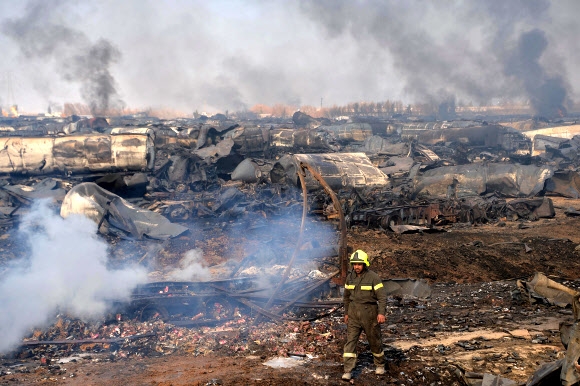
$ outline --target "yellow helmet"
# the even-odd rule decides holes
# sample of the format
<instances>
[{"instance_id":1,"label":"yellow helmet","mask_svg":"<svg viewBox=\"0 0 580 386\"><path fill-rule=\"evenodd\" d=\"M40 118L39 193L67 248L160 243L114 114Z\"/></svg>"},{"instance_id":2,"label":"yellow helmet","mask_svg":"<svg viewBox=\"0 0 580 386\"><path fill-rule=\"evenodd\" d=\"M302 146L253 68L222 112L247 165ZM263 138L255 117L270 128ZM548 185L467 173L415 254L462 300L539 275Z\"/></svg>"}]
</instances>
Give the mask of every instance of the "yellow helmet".
<instances>
[{"instance_id":1,"label":"yellow helmet","mask_svg":"<svg viewBox=\"0 0 580 386\"><path fill-rule=\"evenodd\" d=\"M368 259L368 255L363 251L361 250L357 250L351 255L350 260L350 264L358 263L362 263L366 265L367 267L371 265Z\"/></svg>"}]
</instances>

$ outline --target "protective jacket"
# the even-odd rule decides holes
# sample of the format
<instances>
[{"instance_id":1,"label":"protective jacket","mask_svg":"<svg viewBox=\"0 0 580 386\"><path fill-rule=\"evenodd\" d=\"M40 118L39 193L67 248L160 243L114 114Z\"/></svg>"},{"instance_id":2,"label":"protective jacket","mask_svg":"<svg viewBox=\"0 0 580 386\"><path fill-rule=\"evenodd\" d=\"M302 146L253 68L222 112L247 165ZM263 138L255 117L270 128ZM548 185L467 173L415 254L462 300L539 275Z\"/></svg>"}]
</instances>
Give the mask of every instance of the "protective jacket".
<instances>
[{"instance_id":1,"label":"protective jacket","mask_svg":"<svg viewBox=\"0 0 580 386\"><path fill-rule=\"evenodd\" d=\"M344 305L345 311L348 315L349 310L349 306L351 302L359 304L378 304L378 313L385 315L386 308L387 296L381 278L373 271L366 269L357 277L356 272L352 271L347 275L344 290Z\"/></svg>"},{"instance_id":2,"label":"protective jacket","mask_svg":"<svg viewBox=\"0 0 580 386\"><path fill-rule=\"evenodd\" d=\"M377 314L385 315L387 298L385 289L381 279L375 272L366 269L357 277L356 272L352 271L347 275L344 292L344 301L345 311L348 316L347 337L344 347L343 359L345 373L349 373L355 368L357 357L356 348L361 332L364 331L367 337L373 358L374 364L379 368L384 368L385 363L384 352L382 344L381 330L377 320Z\"/></svg>"}]
</instances>

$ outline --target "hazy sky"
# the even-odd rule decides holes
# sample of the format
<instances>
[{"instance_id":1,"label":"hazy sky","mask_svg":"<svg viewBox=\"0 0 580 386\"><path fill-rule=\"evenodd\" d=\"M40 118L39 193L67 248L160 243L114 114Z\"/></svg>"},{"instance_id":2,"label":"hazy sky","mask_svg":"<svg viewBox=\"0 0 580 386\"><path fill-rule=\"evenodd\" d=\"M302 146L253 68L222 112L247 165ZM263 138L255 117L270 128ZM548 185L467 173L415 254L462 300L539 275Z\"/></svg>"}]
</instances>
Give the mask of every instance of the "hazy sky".
<instances>
[{"instance_id":1,"label":"hazy sky","mask_svg":"<svg viewBox=\"0 0 580 386\"><path fill-rule=\"evenodd\" d=\"M193 111L223 112L244 109L258 103L304 105L325 106L360 101L379 101L398 99L407 103L436 101L451 97L457 101L486 104L508 99L528 100L539 109L547 105L566 105L579 98L580 76L575 65L579 60L580 2L576 0L521 0L363 1L349 0L297 1L85 0L1 0L0 5L0 105L18 104L21 111L44 112L49 103L82 102L97 108L122 105L135 109L151 107Z\"/></svg>"}]
</instances>

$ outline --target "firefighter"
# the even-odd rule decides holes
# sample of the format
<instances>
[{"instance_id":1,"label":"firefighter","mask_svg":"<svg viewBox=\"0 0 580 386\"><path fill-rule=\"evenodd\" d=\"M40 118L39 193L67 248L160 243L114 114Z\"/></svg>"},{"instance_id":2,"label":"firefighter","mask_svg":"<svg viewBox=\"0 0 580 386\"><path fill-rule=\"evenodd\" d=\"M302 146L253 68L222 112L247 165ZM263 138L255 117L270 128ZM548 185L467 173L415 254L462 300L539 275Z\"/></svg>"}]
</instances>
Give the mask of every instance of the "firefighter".
<instances>
[{"instance_id":1,"label":"firefighter","mask_svg":"<svg viewBox=\"0 0 580 386\"><path fill-rule=\"evenodd\" d=\"M357 250L350 256L350 263L353 269L347 274L344 290L344 303L345 315L344 319L347 324L347 338L344 348L343 358L344 366L344 372L342 379L348 381L352 378L352 372L356 365L357 354L356 349L361 332L364 331L368 340L376 368L374 373L381 375L385 373L385 362L380 325L385 322L385 316L387 295L381 279L378 274L368 269L369 265L368 255L363 250Z\"/></svg>"}]
</instances>

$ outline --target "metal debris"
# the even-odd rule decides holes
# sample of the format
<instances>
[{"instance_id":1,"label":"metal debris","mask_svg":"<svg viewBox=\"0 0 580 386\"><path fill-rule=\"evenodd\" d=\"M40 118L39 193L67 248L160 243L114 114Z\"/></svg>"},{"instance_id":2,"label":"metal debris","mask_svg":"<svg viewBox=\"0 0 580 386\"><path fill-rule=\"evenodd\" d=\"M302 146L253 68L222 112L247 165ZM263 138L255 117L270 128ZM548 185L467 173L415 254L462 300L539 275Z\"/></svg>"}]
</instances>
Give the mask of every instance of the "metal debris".
<instances>
[{"instance_id":1,"label":"metal debris","mask_svg":"<svg viewBox=\"0 0 580 386\"><path fill-rule=\"evenodd\" d=\"M166 239L170 237L175 237L187 231L186 227L172 223L164 217L156 213L135 206L120 197L105 190L93 183L82 183L72 188L65 197L60 210L61 216L65 218L73 214L82 214L95 222L100 227L102 226L109 231L119 230L141 240L144 236L155 239Z\"/></svg>"}]
</instances>

